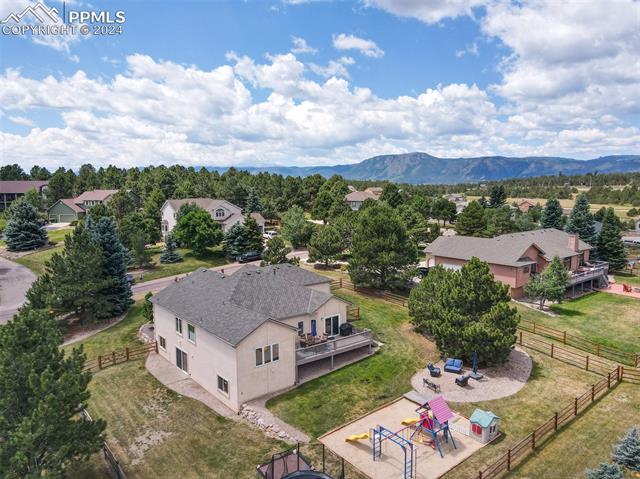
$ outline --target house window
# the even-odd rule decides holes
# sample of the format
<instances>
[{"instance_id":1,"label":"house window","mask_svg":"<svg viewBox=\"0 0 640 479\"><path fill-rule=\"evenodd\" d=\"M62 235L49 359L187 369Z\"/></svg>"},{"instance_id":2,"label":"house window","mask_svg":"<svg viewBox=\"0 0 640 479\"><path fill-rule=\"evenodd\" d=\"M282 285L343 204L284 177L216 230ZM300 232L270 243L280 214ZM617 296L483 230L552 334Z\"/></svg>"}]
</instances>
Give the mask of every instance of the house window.
<instances>
[{"instance_id":1,"label":"house window","mask_svg":"<svg viewBox=\"0 0 640 479\"><path fill-rule=\"evenodd\" d=\"M217 218L221 218L225 216L225 210L220 208L215 210L215 217Z\"/></svg>"},{"instance_id":2,"label":"house window","mask_svg":"<svg viewBox=\"0 0 640 479\"><path fill-rule=\"evenodd\" d=\"M490 433L494 433L495 431L496 426L495 425L491 425L493 426L490 426L489 431Z\"/></svg>"},{"instance_id":3,"label":"house window","mask_svg":"<svg viewBox=\"0 0 640 479\"><path fill-rule=\"evenodd\" d=\"M304 334L304 323L303 321L299 321L298 324L298 335L301 336Z\"/></svg>"},{"instance_id":4,"label":"house window","mask_svg":"<svg viewBox=\"0 0 640 479\"><path fill-rule=\"evenodd\" d=\"M571 269L571 258L569 257L570 258L565 258L563 261L564 268L567 269Z\"/></svg>"},{"instance_id":5,"label":"house window","mask_svg":"<svg viewBox=\"0 0 640 479\"><path fill-rule=\"evenodd\" d=\"M164 337L160 336L159 337L159 344L160 348L166 351L166 340Z\"/></svg>"},{"instance_id":6,"label":"house window","mask_svg":"<svg viewBox=\"0 0 640 479\"><path fill-rule=\"evenodd\" d=\"M528 265L523 267L523 272L525 273L529 273L530 271L530 266Z\"/></svg>"},{"instance_id":7,"label":"house window","mask_svg":"<svg viewBox=\"0 0 640 479\"><path fill-rule=\"evenodd\" d=\"M279 359L279 344L274 344L268 345L261 348L256 348L255 352L256 358L256 366L259 366L280 360Z\"/></svg>"},{"instance_id":8,"label":"house window","mask_svg":"<svg viewBox=\"0 0 640 479\"><path fill-rule=\"evenodd\" d=\"M195 328L193 325L189 324L188 325L187 330L188 328L188 340L191 342L195 343L196 339L196 333Z\"/></svg>"},{"instance_id":9,"label":"house window","mask_svg":"<svg viewBox=\"0 0 640 479\"><path fill-rule=\"evenodd\" d=\"M271 347L269 346L265 346L264 349L264 363L267 364L267 363L271 362Z\"/></svg>"},{"instance_id":10,"label":"house window","mask_svg":"<svg viewBox=\"0 0 640 479\"><path fill-rule=\"evenodd\" d=\"M175 326L176 332L180 335L182 335L182 321L180 318L176 317L175 320Z\"/></svg>"},{"instance_id":11,"label":"house window","mask_svg":"<svg viewBox=\"0 0 640 479\"><path fill-rule=\"evenodd\" d=\"M332 316L324 318L325 322L325 334L328 336L335 336L339 334L339 315L334 315L336 316Z\"/></svg>"},{"instance_id":12,"label":"house window","mask_svg":"<svg viewBox=\"0 0 640 479\"><path fill-rule=\"evenodd\" d=\"M217 386L218 390L228 395L229 393L229 384L227 380L218 375L217 378Z\"/></svg>"},{"instance_id":13,"label":"house window","mask_svg":"<svg viewBox=\"0 0 640 479\"><path fill-rule=\"evenodd\" d=\"M261 348L256 348L255 352L256 354L256 366L261 366L263 363L263 349Z\"/></svg>"},{"instance_id":14,"label":"house window","mask_svg":"<svg viewBox=\"0 0 640 479\"><path fill-rule=\"evenodd\" d=\"M272 347L272 360L274 361L278 361L279 359L279 344L273 344Z\"/></svg>"}]
</instances>

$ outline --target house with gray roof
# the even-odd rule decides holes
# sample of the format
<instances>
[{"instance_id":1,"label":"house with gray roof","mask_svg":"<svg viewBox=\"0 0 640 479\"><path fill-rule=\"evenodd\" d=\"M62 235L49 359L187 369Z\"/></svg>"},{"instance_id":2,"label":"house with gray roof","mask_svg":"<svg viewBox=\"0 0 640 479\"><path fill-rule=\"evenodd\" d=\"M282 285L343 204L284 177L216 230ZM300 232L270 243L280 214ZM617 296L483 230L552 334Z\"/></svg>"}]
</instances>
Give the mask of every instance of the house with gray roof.
<instances>
[{"instance_id":1,"label":"house with gray roof","mask_svg":"<svg viewBox=\"0 0 640 479\"><path fill-rule=\"evenodd\" d=\"M13 202L26 194L26 192L32 189L37 191L44 200L46 197L46 188L48 184L48 181L29 180L4 180L0 182L0 213L7 209L8 209L12 202Z\"/></svg>"},{"instance_id":2,"label":"house with gray roof","mask_svg":"<svg viewBox=\"0 0 640 479\"><path fill-rule=\"evenodd\" d=\"M84 216L89 209L94 206L100 204L107 204L118 190L114 189L99 189L84 192L74 198L64 198L59 200L49 207L47 212L50 223L69 223L77 220ZM138 195L129 189L127 192L132 198L136 205L140 204L140 199Z\"/></svg>"},{"instance_id":3,"label":"house with gray roof","mask_svg":"<svg viewBox=\"0 0 640 479\"><path fill-rule=\"evenodd\" d=\"M289 264L261 267L246 265L230 276L202 268L167 287L152 297L156 340L159 354L231 408L238 411L243 403L255 398L291 387L298 382L299 368L316 361L327 359L333 364L333 356L365 347L370 352L373 343L370 332L363 331L350 334L343 326L347 321L348 302L331 294L329 278Z\"/></svg>"},{"instance_id":4,"label":"house with gray roof","mask_svg":"<svg viewBox=\"0 0 640 479\"><path fill-rule=\"evenodd\" d=\"M487 262L495 278L509 286L511 296L515 298L523 296L524 287L532 275L542 272L556 256L562 260L565 267L571 274L570 285L574 292L576 286L593 288L601 280L606 280L608 264L589 260L592 246L579 239L577 235L551 228L502 235L491 238L482 238L462 236L439 237L425 248L427 267L439 265L452 269L459 269L473 257Z\"/></svg>"},{"instance_id":5,"label":"house with gray roof","mask_svg":"<svg viewBox=\"0 0 640 479\"><path fill-rule=\"evenodd\" d=\"M365 200L370 199L376 201L378 200L382 193L382 188L378 187L369 187L362 191L355 190L345 195L345 200L348 204L352 210L359 210Z\"/></svg>"},{"instance_id":6,"label":"house with gray roof","mask_svg":"<svg viewBox=\"0 0 640 479\"><path fill-rule=\"evenodd\" d=\"M194 204L208 212L211 216L221 227L223 232L225 232L234 225L240 223L244 223L244 218L242 210L240 207L228 201L220 199L204 198L187 198L183 199L172 199L165 201L161 208L161 228L163 238L174 229L177 219L177 214L181 206L185 204ZM253 212L249 215L255 219L262 233L264 233L265 225L265 220L260 213Z\"/></svg>"}]
</instances>

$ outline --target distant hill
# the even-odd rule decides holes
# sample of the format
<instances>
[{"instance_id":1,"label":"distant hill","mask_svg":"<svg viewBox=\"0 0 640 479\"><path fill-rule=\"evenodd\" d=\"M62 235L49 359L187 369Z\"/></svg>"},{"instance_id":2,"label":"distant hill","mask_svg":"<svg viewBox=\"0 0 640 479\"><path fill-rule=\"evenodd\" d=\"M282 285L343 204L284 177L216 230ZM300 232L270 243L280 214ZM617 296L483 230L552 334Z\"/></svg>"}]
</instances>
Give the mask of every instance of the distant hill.
<instances>
[{"instance_id":1,"label":"distant hill","mask_svg":"<svg viewBox=\"0 0 640 479\"><path fill-rule=\"evenodd\" d=\"M567 175L584 174L591 172L612 173L640 171L640 155L627 155L607 156L589 160L580 160L558 157L515 157L493 156L466 158L441 158L420 152L376 156L355 164L311 167L241 167L237 168L255 173L263 171L285 175L305 177L316 173L326 177L339 174L348 179L367 180L388 180L401 183L428 184L441 184L471 182L563 174ZM212 168L223 172L227 168Z\"/></svg>"}]
</instances>

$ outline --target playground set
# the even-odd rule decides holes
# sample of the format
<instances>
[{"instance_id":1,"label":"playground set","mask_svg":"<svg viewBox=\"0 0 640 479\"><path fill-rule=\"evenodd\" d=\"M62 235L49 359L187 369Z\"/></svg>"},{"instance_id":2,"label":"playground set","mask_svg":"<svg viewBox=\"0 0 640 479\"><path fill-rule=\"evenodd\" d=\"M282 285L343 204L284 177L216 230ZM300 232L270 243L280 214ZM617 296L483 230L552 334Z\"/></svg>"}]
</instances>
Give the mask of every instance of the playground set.
<instances>
[{"instance_id":1,"label":"playground set","mask_svg":"<svg viewBox=\"0 0 640 479\"><path fill-rule=\"evenodd\" d=\"M440 395L426 401L420 401L407 395L335 430L331 431L320 438L322 443L373 479L381 478L390 479L432 479L440 476L481 448L486 443L478 436L471 435L471 424L468 419L451 411L444 398Z\"/></svg>"}]
</instances>

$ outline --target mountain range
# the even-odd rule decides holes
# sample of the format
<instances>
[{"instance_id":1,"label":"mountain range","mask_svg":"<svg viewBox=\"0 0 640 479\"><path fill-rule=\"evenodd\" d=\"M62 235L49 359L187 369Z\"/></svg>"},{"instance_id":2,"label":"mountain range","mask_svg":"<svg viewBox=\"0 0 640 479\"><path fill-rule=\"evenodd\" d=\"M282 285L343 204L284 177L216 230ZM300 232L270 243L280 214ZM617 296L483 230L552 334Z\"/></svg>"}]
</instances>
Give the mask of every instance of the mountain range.
<instances>
[{"instance_id":1,"label":"mountain range","mask_svg":"<svg viewBox=\"0 0 640 479\"><path fill-rule=\"evenodd\" d=\"M626 155L606 156L588 160L581 160L559 157L516 157L490 156L463 158L441 158L420 152L376 156L354 164L326 166L296 167L275 166L269 167L237 167L252 173L265 172L281 174L285 176L306 176L317 174L327 177L338 174L347 179L362 180L387 180L401 183L430 184L470 183L475 182L560 174L569 175L592 173L612 173L640 171L640 155ZM212 170L224 171L226 168L211 167Z\"/></svg>"}]
</instances>

